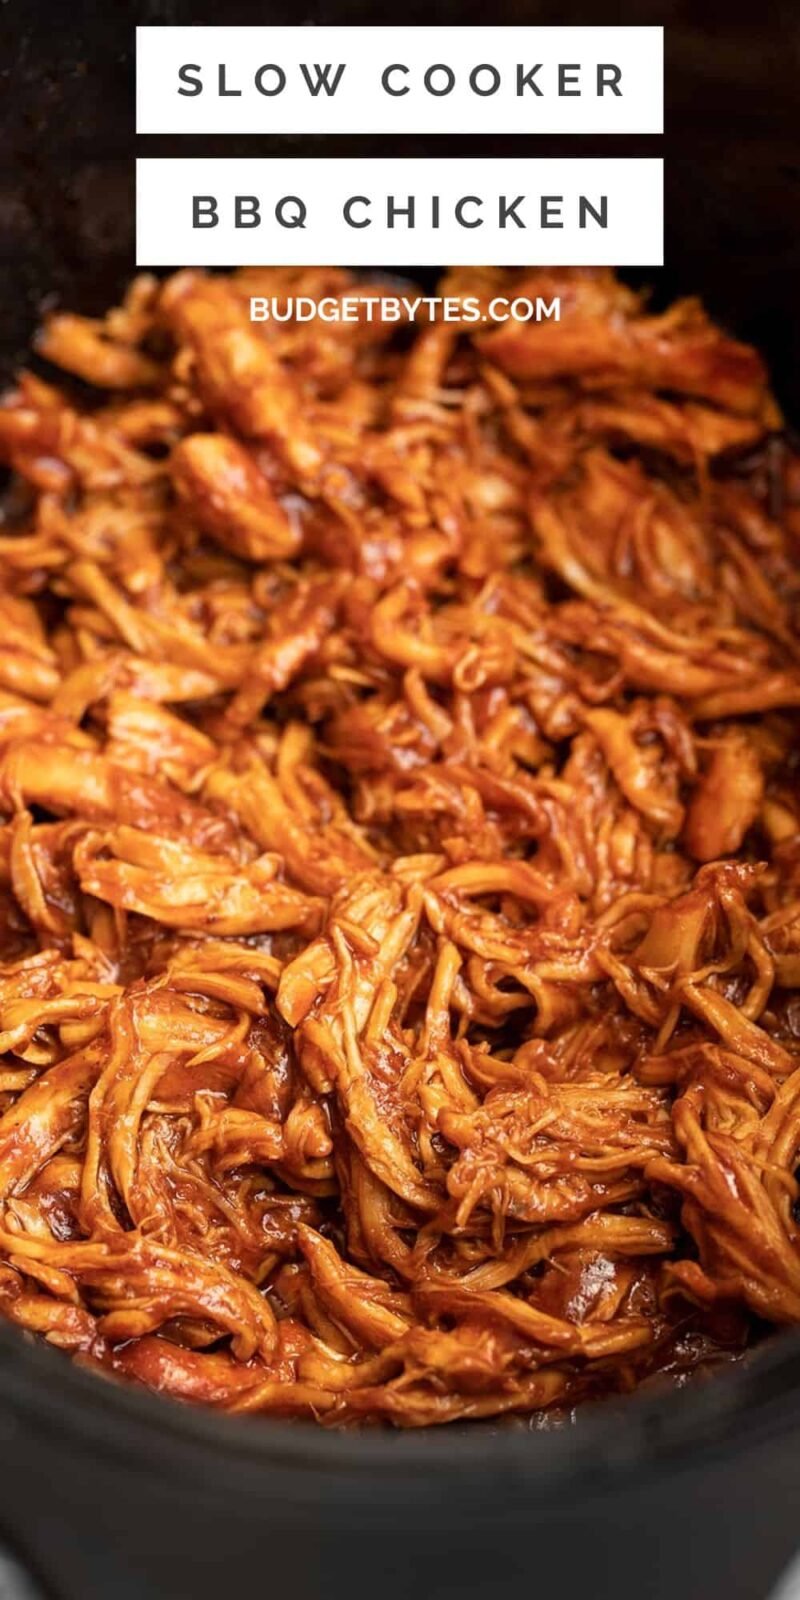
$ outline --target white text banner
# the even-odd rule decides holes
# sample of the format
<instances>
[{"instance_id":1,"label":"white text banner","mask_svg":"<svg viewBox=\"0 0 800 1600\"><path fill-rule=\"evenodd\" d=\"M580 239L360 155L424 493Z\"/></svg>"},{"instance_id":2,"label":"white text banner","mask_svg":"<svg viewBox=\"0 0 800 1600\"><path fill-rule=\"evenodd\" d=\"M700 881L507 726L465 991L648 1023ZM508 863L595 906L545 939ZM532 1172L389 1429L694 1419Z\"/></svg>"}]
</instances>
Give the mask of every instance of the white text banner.
<instances>
[{"instance_id":1,"label":"white text banner","mask_svg":"<svg viewBox=\"0 0 800 1600\"><path fill-rule=\"evenodd\" d=\"M208 265L408 265L467 264L660 265L663 259L663 165L661 159L417 159L337 158L305 159L149 158L137 161L137 262L143 266Z\"/></svg>"},{"instance_id":2,"label":"white text banner","mask_svg":"<svg viewBox=\"0 0 800 1600\"><path fill-rule=\"evenodd\" d=\"M663 258L663 165L660 159L413 159L339 158L305 159L150 158L137 161L137 263L142 266L209 265L409 265L466 264L661 265Z\"/></svg>"},{"instance_id":3,"label":"white text banner","mask_svg":"<svg viewBox=\"0 0 800 1600\"><path fill-rule=\"evenodd\" d=\"M146 26L137 28L137 133L440 134L539 133L568 134L661 133L663 129L663 29L659 27L342 27Z\"/></svg>"}]
</instances>

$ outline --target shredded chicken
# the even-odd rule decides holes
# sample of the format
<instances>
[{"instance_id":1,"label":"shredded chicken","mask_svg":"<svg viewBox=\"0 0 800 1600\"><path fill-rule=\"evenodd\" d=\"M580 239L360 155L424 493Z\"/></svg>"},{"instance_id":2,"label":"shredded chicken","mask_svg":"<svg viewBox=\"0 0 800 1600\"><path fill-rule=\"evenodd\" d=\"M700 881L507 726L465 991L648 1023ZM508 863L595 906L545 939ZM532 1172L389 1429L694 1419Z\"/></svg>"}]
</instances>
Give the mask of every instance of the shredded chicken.
<instances>
[{"instance_id":1,"label":"shredded chicken","mask_svg":"<svg viewBox=\"0 0 800 1600\"><path fill-rule=\"evenodd\" d=\"M27 371L0 405L0 456L11 470L0 553L0 1310L84 1364L177 1397L233 1411L411 1425L543 1410L736 1358L765 1326L800 1322L800 767L800 475L758 357L716 329L693 302L656 315L607 272L450 273L443 294L562 296L561 324L494 327L250 324L249 295L347 293L344 271L140 278L104 321L53 314L37 346L62 386Z\"/></svg>"}]
</instances>

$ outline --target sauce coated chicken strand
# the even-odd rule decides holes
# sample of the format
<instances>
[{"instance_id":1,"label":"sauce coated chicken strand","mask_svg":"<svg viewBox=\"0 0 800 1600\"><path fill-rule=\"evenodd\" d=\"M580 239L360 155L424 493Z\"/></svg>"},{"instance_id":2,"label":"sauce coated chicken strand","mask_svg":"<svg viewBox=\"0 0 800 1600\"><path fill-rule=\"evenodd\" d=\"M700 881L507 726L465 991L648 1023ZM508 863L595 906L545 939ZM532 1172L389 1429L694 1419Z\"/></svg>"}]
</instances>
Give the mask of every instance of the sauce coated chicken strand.
<instances>
[{"instance_id":1,"label":"sauce coated chicken strand","mask_svg":"<svg viewBox=\"0 0 800 1600\"><path fill-rule=\"evenodd\" d=\"M0 404L0 456L12 472L0 545L0 1300L3 1315L91 1366L163 1393L237 1412L412 1426L556 1408L737 1358L766 1327L800 1322L800 769L800 475L758 357L713 326L694 302L657 314L606 271L450 272L443 294L562 296L562 323L494 326L249 323L249 295L346 294L352 279L332 269L140 278L105 320L54 314L39 337L37 365Z\"/></svg>"}]
</instances>

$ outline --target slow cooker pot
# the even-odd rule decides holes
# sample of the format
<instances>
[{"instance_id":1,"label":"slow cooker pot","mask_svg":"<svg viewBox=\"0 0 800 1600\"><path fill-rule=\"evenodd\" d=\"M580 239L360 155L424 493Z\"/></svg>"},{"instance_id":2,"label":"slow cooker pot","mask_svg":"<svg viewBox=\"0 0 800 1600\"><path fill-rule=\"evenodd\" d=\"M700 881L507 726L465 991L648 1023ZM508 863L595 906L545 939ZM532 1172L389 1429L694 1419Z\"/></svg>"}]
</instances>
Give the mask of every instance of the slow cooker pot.
<instances>
[{"instance_id":1,"label":"slow cooker pot","mask_svg":"<svg viewBox=\"0 0 800 1600\"><path fill-rule=\"evenodd\" d=\"M661 1388L590 1408L558 1428L483 1424L418 1434L369 1431L336 1435L308 1425L225 1418L105 1383L7 1327L0 1327L0 1431L3 1453L0 1535L53 1600L209 1600L266 1590L308 1600L376 1595L382 1600L505 1600L518 1594L614 1596L616 1600L765 1600L800 1543L800 1334L773 1337L741 1364L679 1388ZM607 140L609 154L664 153L667 164L667 265L653 285L658 301L681 292L699 292L715 315L764 349L789 417L800 415L800 162L794 106L800 25L788 3L742 24L676 3L616 8L531 2L494 6L492 22L656 22L667 26L667 121L665 138ZM218 7L195 0L151 0L102 8L88 0L7 0L2 9L3 96L0 105L0 216L3 228L0 364L9 377L49 296L86 312L108 306L133 270L133 154L265 153L263 140L135 140L131 83L134 22L297 22L297 8L275 2ZM521 142L407 138L407 154L531 153ZM386 21L360 0L313 0L300 20L322 22ZM271 149L356 154L358 140L283 140ZM435 21L478 22L481 7L444 0ZM596 141L546 139L535 147L543 153L596 153ZM410 0L403 21L432 21L427 7ZM397 152L397 140L371 146Z\"/></svg>"},{"instance_id":2,"label":"slow cooker pot","mask_svg":"<svg viewBox=\"0 0 800 1600\"><path fill-rule=\"evenodd\" d=\"M799 1543L797 1465L800 1436L800 1338L777 1338L744 1368L666 1393L598 1404L558 1430L468 1425L421 1433L330 1433L309 1425L226 1418L113 1386L2 1329L0 1336L0 1424L4 1464L0 1528L57 1600L210 1600L260 1592L289 1593L298 1600L377 1596L382 1600L495 1600L526 1594L654 1600L765 1600Z\"/></svg>"}]
</instances>

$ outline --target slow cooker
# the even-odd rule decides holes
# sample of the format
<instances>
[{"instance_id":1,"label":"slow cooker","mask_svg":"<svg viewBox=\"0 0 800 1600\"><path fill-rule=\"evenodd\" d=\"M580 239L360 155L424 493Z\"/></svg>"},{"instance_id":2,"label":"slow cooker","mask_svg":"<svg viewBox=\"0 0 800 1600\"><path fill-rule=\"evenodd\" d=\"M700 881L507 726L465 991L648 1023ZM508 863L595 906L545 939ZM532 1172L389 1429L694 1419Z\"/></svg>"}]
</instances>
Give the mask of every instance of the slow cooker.
<instances>
[{"instance_id":1,"label":"slow cooker","mask_svg":"<svg viewBox=\"0 0 800 1600\"><path fill-rule=\"evenodd\" d=\"M1 1538L14 1558L0 1581L0 1594L68 1600L209 1600L267 1589L305 1600L376 1595L382 1600L506 1600L519 1594L684 1600L767 1600L800 1545L800 1334L776 1335L738 1364L680 1388L659 1386L622 1401L598 1403L554 1426L474 1424L421 1433L323 1431L312 1426L220 1417L102 1381L12 1329L0 1327ZM7 379L24 352L44 304L56 299L85 312L107 306L133 272L133 154L223 153L221 140L135 139L133 108L134 23L392 22L360 0L310 0L302 12L279 0L216 7L207 0L151 0L102 6L93 0L5 0L0 17L3 94L0 103L0 212L3 228L0 364ZM738 22L722 8L650 3L605 10L593 4L501 3L493 7L492 22L653 22L667 26L667 112L665 138L611 138L608 153L665 155L667 266L651 276L658 303L677 293L699 293L715 316L764 350L789 420L800 413L800 160L795 95L800 49L800 17L788 2ZM409 138L401 146L407 154L533 153L521 141ZM357 154L358 139L281 139L270 148L301 153ZM481 7L442 0L436 22L481 22ZM597 153L595 141L541 139L540 153ZM263 140L226 139L224 154L268 153ZM409 0L402 21L432 22L429 7ZM371 154L399 147L388 139L374 142Z\"/></svg>"}]
</instances>

